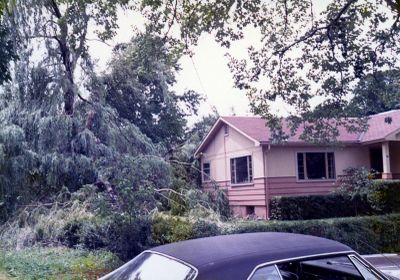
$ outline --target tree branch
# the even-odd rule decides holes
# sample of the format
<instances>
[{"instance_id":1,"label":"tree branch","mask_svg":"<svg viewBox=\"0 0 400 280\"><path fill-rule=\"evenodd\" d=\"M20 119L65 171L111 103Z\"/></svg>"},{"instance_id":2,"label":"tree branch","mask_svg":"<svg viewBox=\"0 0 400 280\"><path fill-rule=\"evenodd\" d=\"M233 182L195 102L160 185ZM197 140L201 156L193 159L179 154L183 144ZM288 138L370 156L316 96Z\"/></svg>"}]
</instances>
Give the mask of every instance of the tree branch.
<instances>
[{"instance_id":1,"label":"tree branch","mask_svg":"<svg viewBox=\"0 0 400 280\"><path fill-rule=\"evenodd\" d=\"M175 21L177 16L177 12L178 0L175 0L175 4L174 9L173 16L169 24L168 29L163 38L164 43L165 42L170 31Z\"/></svg>"},{"instance_id":2,"label":"tree branch","mask_svg":"<svg viewBox=\"0 0 400 280\"><path fill-rule=\"evenodd\" d=\"M348 10L351 5L357 1L358 0L349 0L342 8L338 13L335 18L332 19L329 24L321 27L316 28L313 30L308 31L308 32L292 43L282 49L278 50L274 52L274 55L277 55L282 56L293 47L302 42L303 42L312 37L319 31L325 30L329 30L333 25L335 23L339 20L344 13Z\"/></svg>"}]
</instances>

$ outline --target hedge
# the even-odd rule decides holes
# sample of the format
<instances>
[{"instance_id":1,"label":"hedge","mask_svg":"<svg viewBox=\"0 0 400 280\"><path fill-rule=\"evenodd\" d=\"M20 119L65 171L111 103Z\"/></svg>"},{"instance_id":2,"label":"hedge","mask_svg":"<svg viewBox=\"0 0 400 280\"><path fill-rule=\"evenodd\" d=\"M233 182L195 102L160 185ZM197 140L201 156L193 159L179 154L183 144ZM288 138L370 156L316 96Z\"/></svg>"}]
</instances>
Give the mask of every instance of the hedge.
<instances>
[{"instance_id":1,"label":"hedge","mask_svg":"<svg viewBox=\"0 0 400 280\"><path fill-rule=\"evenodd\" d=\"M224 233L268 232L285 232L305 234L317 236L335 240L347 245L362 254L384 253L400 252L400 214L389 214L391 215L339 218L318 220L296 221L246 221L237 223Z\"/></svg>"},{"instance_id":2,"label":"hedge","mask_svg":"<svg viewBox=\"0 0 400 280\"><path fill-rule=\"evenodd\" d=\"M378 180L372 182L370 186L354 196L338 193L333 193L325 195L302 196L290 197L275 197L270 200L270 218L276 220L297 220L320 219L339 217L345 217L387 214L396 212L400 212L400 181L386 181Z\"/></svg>"},{"instance_id":3,"label":"hedge","mask_svg":"<svg viewBox=\"0 0 400 280\"><path fill-rule=\"evenodd\" d=\"M297 220L320 219L339 217L346 217L375 214L375 212L367 201L359 196L355 197L352 202L349 197L341 194L332 193L327 195L300 196L292 197L275 197L270 200L270 218L273 220Z\"/></svg>"},{"instance_id":4,"label":"hedge","mask_svg":"<svg viewBox=\"0 0 400 280\"><path fill-rule=\"evenodd\" d=\"M400 251L400 214L391 214L378 216L338 218L318 220L296 221L249 221L239 220L217 224L203 221L191 222L187 220L172 218L158 218L155 222L152 232L152 237L158 244L162 244L196 238L210 236L225 234L231 234L253 232L286 232L306 234L328 238L346 244L362 254L383 252L387 253ZM184 235L174 229L185 228ZM158 230L163 227L163 231Z\"/></svg>"}]
</instances>

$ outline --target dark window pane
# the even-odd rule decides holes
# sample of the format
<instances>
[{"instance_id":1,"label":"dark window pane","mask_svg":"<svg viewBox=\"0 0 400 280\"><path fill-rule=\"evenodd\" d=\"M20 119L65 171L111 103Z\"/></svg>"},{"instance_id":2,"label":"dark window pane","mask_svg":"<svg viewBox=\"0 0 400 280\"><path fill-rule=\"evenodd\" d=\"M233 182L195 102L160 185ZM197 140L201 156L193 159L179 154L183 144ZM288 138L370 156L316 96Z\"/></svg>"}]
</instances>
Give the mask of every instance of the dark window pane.
<instances>
[{"instance_id":1,"label":"dark window pane","mask_svg":"<svg viewBox=\"0 0 400 280\"><path fill-rule=\"evenodd\" d=\"M248 157L241 157L235 159L236 171L236 183L242 183L249 182L248 162Z\"/></svg>"},{"instance_id":2,"label":"dark window pane","mask_svg":"<svg viewBox=\"0 0 400 280\"><path fill-rule=\"evenodd\" d=\"M326 170L325 153L306 153L306 160L307 178L310 179L326 179Z\"/></svg>"},{"instance_id":3,"label":"dark window pane","mask_svg":"<svg viewBox=\"0 0 400 280\"><path fill-rule=\"evenodd\" d=\"M209 181L210 179L210 163L204 163L203 166L203 181Z\"/></svg>"},{"instance_id":4,"label":"dark window pane","mask_svg":"<svg viewBox=\"0 0 400 280\"><path fill-rule=\"evenodd\" d=\"M335 166L334 153L327 153L328 165L328 178L330 179L334 179L336 177L335 170Z\"/></svg>"},{"instance_id":5,"label":"dark window pane","mask_svg":"<svg viewBox=\"0 0 400 280\"><path fill-rule=\"evenodd\" d=\"M297 155L297 159L298 175L298 179L302 180L305 179L304 174L304 164L303 153L298 153Z\"/></svg>"},{"instance_id":6,"label":"dark window pane","mask_svg":"<svg viewBox=\"0 0 400 280\"><path fill-rule=\"evenodd\" d=\"M252 182L253 177L252 172L252 165L251 156L244 156L246 157L241 157L232 159L230 160L231 166L231 183L236 184Z\"/></svg>"},{"instance_id":7,"label":"dark window pane","mask_svg":"<svg viewBox=\"0 0 400 280\"><path fill-rule=\"evenodd\" d=\"M235 173L235 159L232 159L230 160L231 164L231 183L235 183L236 181L235 176L236 178Z\"/></svg>"}]
</instances>

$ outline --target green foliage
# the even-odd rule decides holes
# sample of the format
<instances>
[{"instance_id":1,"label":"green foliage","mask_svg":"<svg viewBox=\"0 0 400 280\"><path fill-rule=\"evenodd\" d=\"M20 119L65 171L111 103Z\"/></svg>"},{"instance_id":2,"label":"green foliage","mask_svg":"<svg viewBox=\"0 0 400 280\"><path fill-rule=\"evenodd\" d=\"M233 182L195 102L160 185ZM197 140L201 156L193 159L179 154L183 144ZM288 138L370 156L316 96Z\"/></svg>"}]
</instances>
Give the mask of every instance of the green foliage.
<instances>
[{"instance_id":1,"label":"green foliage","mask_svg":"<svg viewBox=\"0 0 400 280\"><path fill-rule=\"evenodd\" d=\"M0 85L11 80L11 73L9 67L11 65L9 65L11 61L16 59L17 57L14 49L12 40L10 38L8 29L3 25L1 11L1 5L0 8Z\"/></svg>"},{"instance_id":2,"label":"green foliage","mask_svg":"<svg viewBox=\"0 0 400 280\"><path fill-rule=\"evenodd\" d=\"M392 215L363 217L340 218L321 220L296 221L280 222L256 221L247 221L239 222L229 227L226 233L264 232L287 232L305 234L328 238L341 242L351 247L355 250L362 254L399 252L400 246L400 238L398 234L400 223L400 214L390 214Z\"/></svg>"},{"instance_id":3,"label":"green foliage","mask_svg":"<svg viewBox=\"0 0 400 280\"><path fill-rule=\"evenodd\" d=\"M0 265L9 275L19 279L77 279L96 279L113 270L121 264L120 260L114 255L108 252L91 252L80 250L67 249L62 247L56 248L45 248L36 247L19 251L7 251L0 255Z\"/></svg>"},{"instance_id":4,"label":"green foliage","mask_svg":"<svg viewBox=\"0 0 400 280\"><path fill-rule=\"evenodd\" d=\"M118 45L114 51L114 57L110 64L110 72L103 76L103 82L106 88L106 102L116 109L121 117L126 119L134 124L155 143L162 143L169 148L183 141L185 137L186 115L197 114L197 108L201 100L200 95L192 91L187 91L182 95L178 95L170 89L175 82L175 72L179 69L178 60L180 56L168 49L165 41L161 37L153 36L147 33L140 33L133 37L130 43Z\"/></svg>"},{"instance_id":5,"label":"green foliage","mask_svg":"<svg viewBox=\"0 0 400 280\"><path fill-rule=\"evenodd\" d=\"M356 170L347 178L341 178L342 187L336 192L325 195L307 196L285 197L275 197L271 199L270 209L271 219L282 220L299 220L320 219L338 217L360 216L367 215L376 215L400 212L400 181L396 180L392 181L384 180L372 180L368 179L368 175L372 175L364 169Z\"/></svg>"},{"instance_id":6,"label":"green foliage","mask_svg":"<svg viewBox=\"0 0 400 280\"><path fill-rule=\"evenodd\" d=\"M398 180L391 181L385 180L376 180L373 185L371 191L368 192L367 197L369 202L376 212L377 211L383 213L400 212L400 181Z\"/></svg>"},{"instance_id":7,"label":"green foliage","mask_svg":"<svg viewBox=\"0 0 400 280\"><path fill-rule=\"evenodd\" d=\"M2 149L0 160L0 178L2 182L3 203L6 213L12 213L20 205L28 204L30 201L57 194L64 185L71 191L76 191L83 185L96 183L100 185L105 185L115 188L119 194L126 198L136 190L143 189L149 190L156 186L170 186L170 173L168 165L159 155L159 151L147 137L143 136L135 126L126 121L119 120L109 108L100 105L94 108L88 105L79 108L80 114L73 118L64 118L60 113L46 113L44 109L39 109L43 116L36 119L37 109L25 107L17 101L9 104L0 111L0 116L3 121L0 127L0 145ZM22 111L22 113L15 117L13 110ZM91 127L86 126L88 121L92 122ZM120 207L125 207L129 203L125 203Z\"/></svg>"},{"instance_id":8,"label":"green foliage","mask_svg":"<svg viewBox=\"0 0 400 280\"><path fill-rule=\"evenodd\" d=\"M200 219L193 220L185 218L173 216L161 216L156 217L153 221L152 226L152 237L154 244L161 245L195 238L199 238L218 235L223 233L217 224L206 220Z\"/></svg>"},{"instance_id":9,"label":"green foliage","mask_svg":"<svg viewBox=\"0 0 400 280\"><path fill-rule=\"evenodd\" d=\"M344 170L344 176L341 176L338 180L339 187L338 192L344 195L349 195L353 199L359 196L365 196L366 192L368 192L373 184L374 184L374 180L375 174L374 172L363 167L361 168L355 168L351 167Z\"/></svg>"},{"instance_id":10,"label":"green foliage","mask_svg":"<svg viewBox=\"0 0 400 280\"><path fill-rule=\"evenodd\" d=\"M236 87L247 92L253 112L264 117L273 131L275 141L283 141L299 127L303 128L301 137L308 142L334 142L338 135L340 127L345 127L350 131L364 131L366 123L366 119L353 119L354 113L347 110L356 85L358 81L375 77L388 69L398 70L400 33L399 17L400 12L398 1L339 0L327 3L306 0L268 1L253 0L245 1L221 1L182 0L174 2L142 1L151 12L145 13L152 22L156 22L154 31L184 43L189 53L203 33L211 33L222 46L229 47L242 39L258 38L257 44L251 43L247 49L247 56L238 56L231 51L229 65ZM274 109L276 103L285 102L288 113L288 117L285 123L291 130L282 130L283 121ZM172 26L179 26L180 34L169 32ZM389 103L397 102L394 96ZM369 107L362 115L370 113Z\"/></svg>"},{"instance_id":11,"label":"green foliage","mask_svg":"<svg viewBox=\"0 0 400 280\"><path fill-rule=\"evenodd\" d=\"M175 217L158 217L153 221L152 228L152 238L156 245L161 245L169 243L176 242L183 240L191 239L193 235L193 225L189 222L183 218Z\"/></svg>"},{"instance_id":12,"label":"green foliage","mask_svg":"<svg viewBox=\"0 0 400 280\"><path fill-rule=\"evenodd\" d=\"M345 217L363 215L368 215L375 212L366 199L363 199L359 196L351 200L348 196L336 193L332 193L334 194L309 196L283 197L275 197L270 200L270 218L274 220L298 220L321 219L337 217Z\"/></svg>"},{"instance_id":13,"label":"green foliage","mask_svg":"<svg viewBox=\"0 0 400 280\"><path fill-rule=\"evenodd\" d=\"M209 221L199 220L198 220L193 223L193 238L200 238L212 236L216 236L221 234L221 230L218 226L218 225Z\"/></svg>"},{"instance_id":14,"label":"green foliage","mask_svg":"<svg viewBox=\"0 0 400 280\"><path fill-rule=\"evenodd\" d=\"M111 39L115 34L117 27L117 10L121 7L126 7L128 0L97 1L63 0L50 0L30 1L23 0L17 1L12 14L7 21L7 25L12 29L13 42L18 42L16 51L20 56L22 63L30 63L34 48L41 48L40 55L36 55L33 63L29 67L41 69L50 74L41 76L34 76L37 80L42 77L50 83L53 90L61 95L60 99L63 103L64 112L68 115L73 115L77 98L83 99L81 91L75 78L79 69L85 76L83 80L90 79L93 74L93 63L89 57L87 33L93 32L101 42ZM17 66L17 79L26 79L32 73ZM40 97L53 97L43 91L39 93ZM33 94L32 91L24 94ZM28 83L23 85L26 87Z\"/></svg>"},{"instance_id":15,"label":"green foliage","mask_svg":"<svg viewBox=\"0 0 400 280\"><path fill-rule=\"evenodd\" d=\"M386 71L380 71L370 75L367 75L360 80L354 90L354 95L347 109L355 116L366 115L364 114L370 115L395 109L399 109L399 101L400 93L399 89L400 79L400 70L388 70Z\"/></svg>"}]
</instances>

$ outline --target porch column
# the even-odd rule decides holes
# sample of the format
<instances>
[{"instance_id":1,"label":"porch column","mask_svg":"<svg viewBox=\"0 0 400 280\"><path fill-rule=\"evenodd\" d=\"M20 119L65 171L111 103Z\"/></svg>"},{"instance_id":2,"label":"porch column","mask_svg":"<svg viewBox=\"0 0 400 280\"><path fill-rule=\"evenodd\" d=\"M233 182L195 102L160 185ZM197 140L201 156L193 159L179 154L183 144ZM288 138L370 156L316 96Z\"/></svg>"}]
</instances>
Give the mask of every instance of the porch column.
<instances>
[{"instance_id":1,"label":"porch column","mask_svg":"<svg viewBox=\"0 0 400 280\"><path fill-rule=\"evenodd\" d=\"M382 145L382 150L383 168L382 179L392 179L392 176L390 162L390 153L389 142L383 142Z\"/></svg>"}]
</instances>

